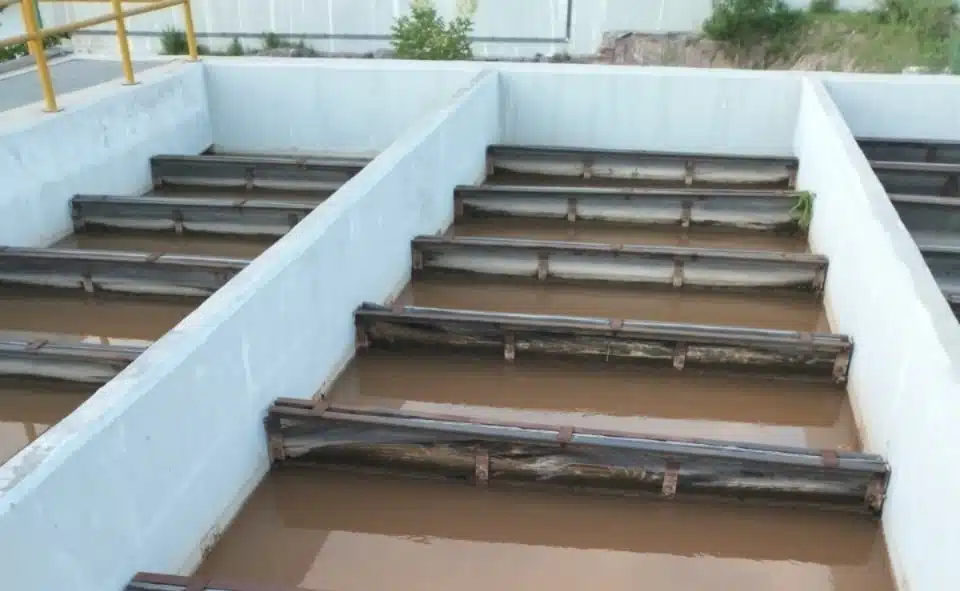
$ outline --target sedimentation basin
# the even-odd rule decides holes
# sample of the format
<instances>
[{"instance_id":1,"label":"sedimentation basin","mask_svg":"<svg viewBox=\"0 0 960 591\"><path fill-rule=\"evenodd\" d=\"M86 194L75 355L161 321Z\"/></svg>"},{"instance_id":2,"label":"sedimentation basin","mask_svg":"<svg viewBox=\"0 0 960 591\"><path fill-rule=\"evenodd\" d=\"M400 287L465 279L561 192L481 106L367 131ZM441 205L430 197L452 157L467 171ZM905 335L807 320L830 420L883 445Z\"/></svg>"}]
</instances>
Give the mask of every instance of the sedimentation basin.
<instances>
[{"instance_id":1,"label":"sedimentation basin","mask_svg":"<svg viewBox=\"0 0 960 591\"><path fill-rule=\"evenodd\" d=\"M217 557L230 549L216 544L271 465L262 419L276 398L305 399L330 389L356 352L355 312L361 305L394 302L411 278L413 238L442 234L455 218L455 187L483 181L491 144L797 158L795 188L814 195L808 248L830 259L822 299L831 332L848 336L856 347L844 379L860 448L889 462L891 474L881 524L897 588L936 591L960 586L951 558L956 549L952 429L958 413L955 367L960 330L947 301L856 140L870 137L941 141L960 139L960 124L945 115L960 97L960 84L947 77L867 76L584 66L517 65L210 58L199 64L173 63L146 70L135 88L111 82L63 96L63 112L46 116L35 103L0 113L3 149L0 153L0 235L5 246L44 247L71 234L70 200L76 194L139 195L151 186L150 158L158 154L245 153L353 154L372 158L369 164L81 405L0 467L0 572L11 589L120 589L139 571L192 574L216 545L204 568L216 570ZM872 528L858 524L844 553L820 557L814 543L771 559L822 564L807 582L825 589L886 585L882 571L849 569L847 565L882 564L886 558ZM271 507L263 498L282 487L323 489L311 511L285 504L295 514L309 516L365 490L364 502L380 504L378 481L330 480L282 482L274 474L244 510L254 517ZM370 534L433 536L484 540L482 528L456 532L440 523L416 532L355 523ZM632 539L617 548L622 551L721 554L730 542L721 540L663 550ZM417 496L419 484L396 484L398 512ZM451 490L449 501L466 507L493 503ZM581 513L582 529L613 509L592 499L596 514ZM683 561L658 568L658 580L671 582L670 569L685 569ZM499 504L520 516L527 496ZM789 537L791 529L771 527L757 536ZM813 522L794 517L815 538ZM612 539L586 541L596 547L617 543ZM546 544L532 532L524 544ZM332 521L307 528L338 529ZM762 576L790 577L783 570Z\"/></svg>"}]
</instances>

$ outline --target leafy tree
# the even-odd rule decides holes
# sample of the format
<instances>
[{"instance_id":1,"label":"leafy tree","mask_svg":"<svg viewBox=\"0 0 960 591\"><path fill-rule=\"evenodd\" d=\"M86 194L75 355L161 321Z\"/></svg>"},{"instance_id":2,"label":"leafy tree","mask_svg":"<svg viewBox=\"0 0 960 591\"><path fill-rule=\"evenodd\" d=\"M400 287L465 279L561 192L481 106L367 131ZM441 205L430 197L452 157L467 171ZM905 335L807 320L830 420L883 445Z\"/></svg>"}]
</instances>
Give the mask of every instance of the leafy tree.
<instances>
[{"instance_id":1,"label":"leafy tree","mask_svg":"<svg viewBox=\"0 0 960 591\"><path fill-rule=\"evenodd\" d=\"M473 19L476 9L476 0L461 0L458 4L458 15L448 23L440 16L431 0L412 0L410 14L399 17L392 27L392 43L396 56L402 59L431 60L460 60L469 59L473 56L469 38L474 26Z\"/></svg>"}]
</instances>

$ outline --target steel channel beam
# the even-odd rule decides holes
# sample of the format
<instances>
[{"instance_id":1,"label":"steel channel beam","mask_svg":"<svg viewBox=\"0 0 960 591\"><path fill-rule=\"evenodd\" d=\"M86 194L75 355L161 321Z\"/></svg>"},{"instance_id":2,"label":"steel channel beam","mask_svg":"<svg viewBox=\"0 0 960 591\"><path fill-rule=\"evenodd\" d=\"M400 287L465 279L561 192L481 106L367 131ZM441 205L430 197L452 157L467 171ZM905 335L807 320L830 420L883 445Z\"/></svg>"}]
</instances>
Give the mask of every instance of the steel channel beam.
<instances>
[{"instance_id":1,"label":"steel channel beam","mask_svg":"<svg viewBox=\"0 0 960 591\"><path fill-rule=\"evenodd\" d=\"M553 147L517 146L494 145L488 148L487 173L492 174L497 171L586 178L634 179L640 181L670 181L692 185L696 183L751 184L767 184L776 183L788 187L794 187L798 163L795 158L761 157L730 155L611 150L589 150Z\"/></svg>"},{"instance_id":2,"label":"steel channel beam","mask_svg":"<svg viewBox=\"0 0 960 591\"><path fill-rule=\"evenodd\" d=\"M343 184L364 168L364 164L354 159L314 158L296 159L279 157L269 158L263 157L210 155L190 156L159 155L151 158L151 169L155 187L178 185L230 188L287 190L328 190L331 184Z\"/></svg>"},{"instance_id":3,"label":"steel channel beam","mask_svg":"<svg viewBox=\"0 0 960 591\"><path fill-rule=\"evenodd\" d=\"M74 231L81 232L91 229L118 229L174 232L181 234L186 232L214 234L281 237L311 212L318 204L280 200L174 197L133 197L102 195L76 195L71 202Z\"/></svg>"},{"instance_id":4,"label":"steel channel beam","mask_svg":"<svg viewBox=\"0 0 960 591\"><path fill-rule=\"evenodd\" d=\"M333 407L308 409L281 403L271 407L266 423L273 461L361 468L386 468L406 473L442 475L460 479L471 478L480 485L501 480L540 484L552 484L631 494L646 492L672 498L682 494L820 506L880 514L891 469L880 455L712 440L672 438L522 423L495 422L454 415L435 415L392 409Z\"/></svg>"},{"instance_id":5,"label":"steel channel beam","mask_svg":"<svg viewBox=\"0 0 960 591\"><path fill-rule=\"evenodd\" d=\"M758 250L712 249L667 246L625 245L479 237L448 238L422 235L412 241L414 273L445 272L535 278L541 280L597 281L663 285L675 287L685 287L822 292L828 265L826 257L805 253L784 253Z\"/></svg>"},{"instance_id":6,"label":"steel channel beam","mask_svg":"<svg viewBox=\"0 0 960 591\"><path fill-rule=\"evenodd\" d=\"M960 243L960 199L953 197L945 197L921 195L913 195L891 194L890 198L903 223L919 243L932 242L948 242L954 240Z\"/></svg>"},{"instance_id":7,"label":"steel channel beam","mask_svg":"<svg viewBox=\"0 0 960 591\"><path fill-rule=\"evenodd\" d=\"M0 285L11 285L73 289L80 289L92 294L98 291L129 294L196 297L206 297L213 293L249 264L250 260L214 257L114 251L59 249L50 248L42 249L8 247L0 249Z\"/></svg>"},{"instance_id":8,"label":"steel channel beam","mask_svg":"<svg viewBox=\"0 0 960 591\"><path fill-rule=\"evenodd\" d=\"M13 335L0 333L0 375L6 376L53 379L81 383L104 384L137 358L149 345L125 344L121 345L85 342L69 335L38 335L34 338L25 338L23 334Z\"/></svg>"},{"instance_id":9,"label":"steel channel beam","mask_svg":"<svg viewBox=\"0 0 960 591\"><path fill-rule=\"evenodd\" d=\"M872 160L870 163L876 175L888 193L895 194L906 194L960 197L960 164L898 161L888 161Z\"/></svg>"},{"instance_id":10,"label":"steel channel beam","mask_svg":"<svg viewBox=\"0 0 960 591\"><path fill-rule=\"evenodd\" d=\"M858 138L858 143L865 156L871 160L952 163L960 163L960 142L942 141L931 141L911 139L876 138Z\"/></svg>"},{"instance_id":11,"label":"steel channel beam","mask_svg":"<svg viewBox=\"0 0 960 591\"><path fill-rule=\"evenodd\" d=\"M364 304L354 313L360 346L422 345L495 350L501 350L507 360L513 360L518 352L554 355L617 358L671 365L677 369L693 368L759 372L792 377L826 377L838 384L846 383L853 344L849 337L842 335L730 327L597 318L484 312L412 306L390 309L374 304Z\"/></svg>"},{"instance_id":12,"label":"steel channel beam","mask_svg":"<svg viewBox=\"0 0 960 591\"><path fill-rule=\"evenodd\" d=\"M144 572L140 572L125 586L125 591L310 591L305 588L237 582L215 579L199 576L184 576Z\"/></svg>"},{"instance_id":13,"label":"steel channel beam","mask_svg":"<svg viewBox=\"0 0 960 591\"><path fill-rule=\"evenodd\" d=\"M794 191L760 190L612 188L491 185L475 186L458 186L455 190L456 214L460 217L514 217L598 221L640 225L711 226L764 231L799 231L797 220L790 212L798 200Z\"/></svg>"}]
</instances>

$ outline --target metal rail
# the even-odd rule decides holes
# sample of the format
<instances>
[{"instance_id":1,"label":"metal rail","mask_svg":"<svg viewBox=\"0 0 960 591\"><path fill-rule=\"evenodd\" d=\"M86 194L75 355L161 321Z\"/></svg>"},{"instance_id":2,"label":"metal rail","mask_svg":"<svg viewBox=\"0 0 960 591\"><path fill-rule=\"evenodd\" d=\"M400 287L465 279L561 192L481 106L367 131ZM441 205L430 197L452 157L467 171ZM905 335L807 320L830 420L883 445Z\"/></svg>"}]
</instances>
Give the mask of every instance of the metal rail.
<instances>
[{"instance_id":1,"label":"metal rail","mask_svg":"<svg viewBox=\"0 0 960 591\"><path fill-rule=\"evenodd\" d=\"M0 249L0 285L11 285L73 289L81 289L90 294L99 291L116 293L195 297L206 297L213 293L249 264L250 260L214 257L135 252L59 249L40 249L8 247Z\"/></svg>"},{"instance_id":2,"label":"metal rail","mask_svg":"<svg viewBox=\"0 0 960 591\"><path fill-rule=\"evenodd\" d=\"M613 150L591 150L553 147L493 145L487 149L487 174L493 174L498 171L517 173L603 179L603 178L677 182L692 185L696 183L750 184L779 184L789 187L794 187L798 163L795 158L764 157L729 155Z\"/></svg>"},{"instance_id":3,"label":"metal rail","mask_svg":"<svg viewBox=\"0 0 960 591\"><path fill-rule=\"evenodd\" d=\"M290 190L309 190L328 191L346 182L361 170L366 165L356 159L261 157L209 155L189 156L160 155L150 158L154 187L175 186L201 186L227 188Z\"/></svg>"},{"instance_id":4,"label":"metal rail","mask_svg":"<svg viewBox=\"0 0 960 591\"><path fill-rule=\"evenodd\" d=\"M794 377L802 376L828 378L841 385L846 382L853 344L848 336L829 334L596 318L483 312L408 306L391 310L375 304L364 304L354 313L360 346L385 347L400 345L442 346L503 351L506 360L513 360L518 353L616 358L659 364L670 364L678 370L686 368L747 371Z\"/></svg>"},{"instance_id":5,"label":"metal rail","mask_svg":"<svg viewBox=\"0 0 960 591\"><path fill-rule=\"evenodd\" d=\"M950 196L955 197L960 196L960 164L950 163L942 163L873 160L869 163L888 193Z\"/></svg>"},{"instance_id":6,"label":"metal rail","mask_svg":"<svg viewBox=\"0 0 960 591\"><path fill-rule=\"evenodd\" d=\"M947 238L952 235L960 235L960 199L953 197L946 197L922 195L913 195L891 194L890 198L903 223L919 242L936 240L940 237Z\"/></svg>"},{"instance_id":7,"label":"metal rail","mask_svg":"<svg viewBox=\"0 0 960 591\"><path fill-rule=\"evenodd\" d=\"M760 190L688 189L656 189L505 185L481 185L477 186L458 186L455 190L456 216L461 217L507 217L565 219L569 221L588 220L643 225L712 226L751 230L796 232L800 230L797 219L791 212L799 197L794 191Z\"/></svg>"},{"instance_id":8,"label":"metal rail","mask_svg":"<svg viewBox=\"0 0 960 591\"><path fill-rule=\"evenodd\" d=\"M938 244L920 243L918 246L930 271L938 281L944 284L951 283L959 283L960 275L960 241L956 244Z\"/></svg>"},{"instance_id":9,"label":"metal rail","mask_svg":"<svg viewBox=\"0 0 960 591\"><path fill-rule=\"evenodd\" d=\"M305 588L233 582L224 581L198 576L182 576L156 573L140 572L125 586L125 591L310 591Z\"/></svg>"},{"instance_id":10,"label":"metal rail","mask_svg":"<svg viewBox=\"0 0 960 591\"><path fill-rule=\"evenodd\" d=\"M414 274L420 275L432 272L456 272L469 274L526 277L540 280L597 281L663 285L675 287L698 287L727 289L782 290L822 292L829 261L823 256L804 253L784 253L758 250L712 249L667 246L625 245L478 237L451 238L422 236L414 239L412 245Z\"/></svg>"},{"instance_id":11,"label":"metal rail","mask_svg":"<svg viewBox=\"0 0 960 591\"><path fill-rule=\"evenodd\" d=\"M471 479L479 485L500 481L567 486L590 490L631 494L654 493L671 500L678 494L829 507L880 514L890 469L879 455L711 440L684 439L533 424L495 422L454 415L436 415L392 409L341 406L308 408L280 401L270 409L266 423L271 456L274 461L391 470L409 474Z\"/></svg>"},{"instance_id":12,"label":"metal rail","mask_svg":"<svg viewBox=\"0 0 960 591\"><path fill-rule=\"evenodd\" d=\"M43 39L72 32L113 21L116 25L116 32L124 77L126 84L136 84L130 53L125 23L125 19L134 16L149 13L179 5L183 7L185 34L188 46L189 59L195 62L198 58L198 50L192 15L191 0L155 0L137 8L123 10L122 2L135 0L83 0L109 2L113 11L109 14L85 19L57 27L43 28L39 27L36 0L0 0L0 8L17 4L21 5L21 14L26 34L0 39L0 48L27 42L30 55L34 57L43 95L46 113L60 110L57 104L48 62L43 45ZM65 2L78 0L62 0Z\"/></svg>"},{"instance_id":13,"label":"metal rail","mask_svg":"<svg viewBox=\"0 0 960 591\"><path fill-rule=\"evenodd\" d=\"M861 150L867 158L872 160L953 163L960 163L960 142L950 141L932 141L913 139L874 138L857 138Z\"/></svg>"},{"instance_id":14,"label":"metal rail","mask_svg":"<svg viewBox=\"0 0 960 591\"><path fill-rule=\"evenodd\" d=\"M319 204L280 200L215 198L205 197L133 197L102 195L76 195L71 202L73 223L76 233L93 229L120 229L174 232L178 234L193 232L197 233L281 237L310 213Z\"/></svg>"},{"instance_id":15,"label":"metal rail","mask_svg":"<svg viewBox=\"0 0 960 591\"><path fill-rule=\"evenodd\" d=\"M125 344L121 345L80 341L76 337L68 335L37 335L33 338L26 338L22 333L15 335L0 333L0 375L6 376L40 378L95 384L102 384L107 382L134 360L147 348L148 344L140 345Z\"/></svg>"}]
</instances>

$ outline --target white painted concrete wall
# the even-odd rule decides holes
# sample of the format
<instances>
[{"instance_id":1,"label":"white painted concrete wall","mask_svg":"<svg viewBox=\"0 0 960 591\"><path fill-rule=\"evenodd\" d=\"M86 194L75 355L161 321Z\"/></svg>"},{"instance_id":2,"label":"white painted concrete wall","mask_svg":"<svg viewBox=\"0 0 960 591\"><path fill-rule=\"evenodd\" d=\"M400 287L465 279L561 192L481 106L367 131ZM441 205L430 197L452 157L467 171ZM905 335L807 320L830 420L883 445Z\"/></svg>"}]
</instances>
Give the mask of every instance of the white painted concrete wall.
<instances>
[{"instance_id":1,"label":"white painted concrete wall","mask_svg":"<svg viewBox=\"0 0 960 591\"><path fill-rule=\"evenodd\" d=\"M538 53L549 55L565 52L576 55L594 53L605 31L620 30L651 32L696 31L712 11L712 0L478 0L474 50L477 55L502 56L532 56ZM217 0L193 0L197 32L213 49L223 49L235 35L254 48L262 45L255 36L267 31L288 35L306 35L311 45L321 51L360 53L389 47L390 28L395 19L409 10L409 0L314 0L307 2L292 2L288 0L239 0L232 2ZM180 10L168 11L131 18L127 26L134 37L136 51L159 51L158 33L168 26L183 27ZM43 6L44 18L51 24L102 14L103 6L73 3ZM114 39L102 36L79 35L74 44L97 51L116 52ZM457 0L434 0L440 12L448 18L456 13ZM852 10L873 6L874 0L839 0L839 5ZM810 0L787 0L793 6L808 6ZM97 30L112 31L112 25L103 25Z\"/></svg>"},{"instance_id":2,"label":"white painted concrete wall","mask_svg":"<svg viewBox=\"0 0 960 591\"><path fill-rule=\"evenodd\" d=\"M279 60L268 58L205 58L210 108L217 148L230 151L287 151L374 153L384 149L410 124L445 104L481 70L482 65L420 62L353 60Z\"/></svg>"},{"instance_id":3,"label":"white painted concrete wall","mask_svg":"<svg viewBox=\"0 0 960 591\"><path fill-rule=\"evenodd\" d=\"M677 68L612 68L584 65L504 64L500 66L502 74L502 132L505 143L593 148L636 149L667 151L719 152L735 154L790 156L793 150L793 137L800 95L800 78L784 73L729 70L708 70Z\"/></svg>"},{"instance_id":4,"label":"white painted concrete wall","mask_svg":"<svg viewBox=\"0 0 960 591\"><path fill-rule=\"evenodd\" d=\"M943 97L931 97L928 79L910 88L898 85L899 77L887 77L889 85L880 84L879 77L861 86L862 78L847 77L842 83L838 110L821 84L812 78L805 82L795 144L800 163L798 186L816 193L810 237L812 249L830 258L825 300L833 329L853 337L855 344L848 390L866 450L884 454L893 470L882 522L898 586L902 591L936 591L960 588L960 575L954 565L960 542L956 534L960 513L955 501L960 495L960 474L953 469L960 458L960 448L954 436L960 420L956 354L960 328L920 255L840 114L846 112L855 131L895 136L899 130L913 137L939 116L949 129L955 110L937 111ZM912 106L910 114L895 104L901 101ZM896 119L870 120L881 112ZM957 81L952 81L953 93L960 92Z\"/></svg>"},{"instance_id":5,"label":"white painted concrete wall","mask_svg":"<svg viewBox=\"0 0 960 591\"><path fill-rule=\"evenodd\" d=\"M139 75L140 85L124 88L118 80L77 92L58 96L61 112L54 114L42 113L40 102L0 113L0 244L16 246L45 246L72 231L69 200L75 193L132 194L143 192L151 183L148 157L156 153L195 154L205 149L212 141L202 66L181 63L154 69Z\"/></svg>"},{"instance_id":6,"label":"white painted concrete wall","mask_svg":"<svg viewBox=\"0 0 960 591\"><path fill-rule=\"evenodd\" d=\"M200 551L213 543L267 467L266 446L261 420L268 405L278 396L308 397L346 363L354 351L353 310L364 301L383 301L406 282L411 267L409 243L416 234L439 232L453 220L452 190L457 184L477 182L484 174L486 145L498 141L498 77L490 73L428 115L422 116L350 182L77 410L0 469L0 569L5 587L19 591L100 591L118 589L138 570L189 572L200 561ZM376 117L379 100L352 103L354 118ZM331 95L338 92L334 85L322 85Z\"/></svg>"}]
</instances>

